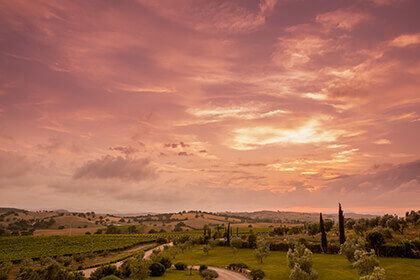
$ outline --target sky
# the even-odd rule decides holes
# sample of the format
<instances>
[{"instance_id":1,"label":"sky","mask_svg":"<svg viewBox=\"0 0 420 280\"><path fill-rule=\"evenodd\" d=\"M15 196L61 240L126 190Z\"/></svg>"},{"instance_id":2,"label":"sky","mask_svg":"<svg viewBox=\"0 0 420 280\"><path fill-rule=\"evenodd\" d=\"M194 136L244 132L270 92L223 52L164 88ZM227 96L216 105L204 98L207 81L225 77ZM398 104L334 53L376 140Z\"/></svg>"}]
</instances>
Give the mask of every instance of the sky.
<instances>
[{"instance_id":1,"label":"sky","mask_svg":"<svg viewBox=\"0 0 420 280\"><path fill-rule=\"evenodd\" d=\"M227 0L164 0L78 1L42 0L0 0L0 206L30 209L60 209L122 213L179 211L183 210L232 211L274 210L335 212L340 201L344 210L365 213L403 213L408 209L420 209L420 22L418 16L420 2L415 0Z\"/></svg>"}]
</instances>

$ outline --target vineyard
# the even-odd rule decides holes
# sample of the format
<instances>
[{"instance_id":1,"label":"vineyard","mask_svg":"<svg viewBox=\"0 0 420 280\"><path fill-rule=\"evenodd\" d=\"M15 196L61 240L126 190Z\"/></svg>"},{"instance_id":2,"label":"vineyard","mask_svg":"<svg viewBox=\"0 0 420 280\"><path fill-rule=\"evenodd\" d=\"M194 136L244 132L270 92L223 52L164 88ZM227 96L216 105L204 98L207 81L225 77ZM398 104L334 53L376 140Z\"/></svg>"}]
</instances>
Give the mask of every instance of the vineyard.
<instances>
[{"instance_id":1,"label":"vineyard","mask_svg":"<svg viewBox=\"0 0 420 280\"><path fill-rule=\"evenodd\" d=\"M203 234L201 231L192 231L190 232L176 232L166 233L144 234L134 235L136 234L102 235L85 235L63 236L27 236L5 237L0 237L0 262L5 261L17 261L30 258L35 259L42 257L51 257L63 255L69 255L83 253L107 251L122 250L141 244L150 243L154 242L158 237L170 238L187 233L193 235Z\"/></svg>"}]
</instances>

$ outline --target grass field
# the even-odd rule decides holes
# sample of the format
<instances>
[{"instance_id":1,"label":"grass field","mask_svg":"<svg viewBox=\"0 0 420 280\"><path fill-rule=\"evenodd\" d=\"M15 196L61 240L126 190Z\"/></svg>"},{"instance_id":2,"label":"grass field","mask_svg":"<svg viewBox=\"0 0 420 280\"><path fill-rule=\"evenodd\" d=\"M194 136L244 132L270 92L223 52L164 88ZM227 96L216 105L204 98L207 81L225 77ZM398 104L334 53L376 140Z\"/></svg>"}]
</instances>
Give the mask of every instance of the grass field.
<instances>
[{"instance_id":1,"label":"grass field","mask_svg":"<svg viewBox=\"0 0 420 280\"><path fill-rule=\"evenodd\" d=\"M235 257L231 248L217 247L211 250L208 256L204 254L200 246L194 246L192 249L178 255L174 261L175 262L181 261L187 264L191 264L198 265L203 264L223 267L235 262L241 262L245 263L254 269L259 267L267 274L265 279L269 280L288 279L290 271L287 265L286 252L270 252L269 256L265 259L263 264L258 263L253 256L253 251L250 249L240 249ZM314 269L319 273L319 280L355 280L359 279L357 274L345 257L340 255L333 255L313 254ZM380 258L380 266L386 269L387 280L420 280L420 260L413 259L393 258Z\"/></svg>"},{"instance_id":2,"label":"grass field","mask_svg":"<svg viewBox=\"0 0 420 280\"><path fill-rule=\"evenodd\" d=\"M112 250L128 248L138 244L153 242L156 239L149 236L135 235L77 235L73 236L29 236L7 237L0 238L0 261L16 261L31 258L49 257L63 255L68 255L80 253L96 252L104 250Z\"/></svg>"},{"instance_id":3,"label":"grass field","mask_svg":"<svg viewBox=\"0 0 420 280\"><path fill-rule=\"evenodd\" d=\"M202 280L202 278L197 271L192 271L192 275L191 276L189 270L182 271L178 271L174 269L168 269L162 277L151 277L152 279L156 279L176 280L186 280L184 279L193 280Z\"/></svg>"},{"instance_id":4,"label":"grass field","mask_svg":"<svg viewBox=\"0 0 420 280\"><path fill-rule=\"evenodd\" d=\"M169 238L185 234L194 235L201 235L203 231L191 231L187 232L176 232L148 234L123 234L111 235L105 234L61 236L16 236L0 237L0 262L5 261L17 261L30 258L51 257L62 255L70 255L79 253L83 253L118 250L126 249L136 245L153 242L160 237Z\"/></svg>"}]
</instances>

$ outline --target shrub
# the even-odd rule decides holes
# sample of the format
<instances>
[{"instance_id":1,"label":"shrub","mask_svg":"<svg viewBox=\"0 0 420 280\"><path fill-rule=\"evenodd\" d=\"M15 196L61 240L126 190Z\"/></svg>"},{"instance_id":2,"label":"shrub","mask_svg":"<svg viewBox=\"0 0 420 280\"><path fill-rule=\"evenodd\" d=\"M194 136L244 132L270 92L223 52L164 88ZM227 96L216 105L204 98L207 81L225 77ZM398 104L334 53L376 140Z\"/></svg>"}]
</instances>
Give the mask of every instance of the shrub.
<instances>
[{"instance_id":1,"label":"shrub","mask_svg":"<svg viewBox=\"0 0 420 280\"><path fill-rule=\"evenodd\" d=\"M246 264L242 263L233 263L229 265L228 268L231 269L239 268L240 269L245 269L243 268L247 269L249 267Z\"/></svg>"},{"instance_id":2,"label":"shrub","mask_svg":"<svg viewBox=\"0 0 420 280\"><path fill-rule=\"evenodd\" d=\"M256 270L252 270L250 274L252 276L253 280L263 279L265 276L265 272L260 269L254 269Z\"/></svg>"},{"instance_id":3,"label":"shrub","mask_svg":"<svg viewBox=\"0 0 420 280\"><path fill-rule=\"evenodd\" d=\"M313 271L307 272L301 269L302 268L298 265L300 264L296 264L292 270L291 269L291 273L289 277L290 280L316 280L318 279L318 275L317 272Z\"/></svg>"},{"instance_id":4,"label":"shrub","mask_svg":"<svg viewBox=\"0 0 420 280\"><path fill-rule=\"evenodd\" d=\"M284 242L280 243L271 243L270 246L270 250L273 251L288 251L290 247L288 243Z\"/></svg>"},{"instance_id":5,"label":"shrub","mask_svg":"<svg viewBox=\"0 0 420 280\"><path fill-rule=\"evenodd\" d=\"M385 269L379 267L375 267L372 273L368 275L361 277L360 276L360 280L386 280Z\"/></svg>"},{"instance_id":6,"label":"shrub","mask_svg":"<svg viewBox=\"0 0 420 280\"><path fill-rule=\"evenodd\" d=\"M170 268L172 265L172 263L169 257L164 256L159 260L159 264L160 262L165 268L166 269Z\"/></svg>"},{"instance_id":7,"label":"shrub","mask_svg":"<svg viewBox=\"0 0 420 280\"><path fill-rule=\"evenodd\" d=\"M207 269L209 267L206 265L200 265L199 270L200 271Z\"/></svg>"},{"instance_id":8,"label":"shrub","mask_svg":"<svg viewBox=\"0 0 420 280\"><path fill-rule=\"evenodd\" d=\"M160 263L154 262L156 263L152 263L149 268L150 270L150 276L162 276L165 272L165 266Z\"/></svg>"},{"instance_id":9,"label":"shrub","mask_svg":"<svg viewBox=\"0 0 420 280\"><path fill-rule=\"evenodd\" d=\"M167 239L163 237L159 237L156 241L157 243L162 244L166 244L167 243Z\"/></svg>"},{"instance_id":10,"label":"shrub","mask_svg":"<svg viewBox=\"0 0 420 280\"><path fill-rule=\"evenodd\" d=\"M117 267L114 265L104 265L99 267L91 274L89 279L92 280L99 280L107 276L111 275L115 275L117 272Z\"/></svg>"},{"instance_id":11,"label":"shrub","mask_svg":"<svg viewBox=\"0 0 420 280\"><path fill-rule=\"evenodd\" d=\"M8 280L8 277L12 268L12 263L10 262L5 262L0 264L0 280Z\"/></svg>"},{"instance_id":12,"label":"shrub","mask_svg":"<svg viewBox=\"0 0 420 280\"><path fill-rule=\"evenodd\" d=\"M291 269L290 280L314 280L318 279L318 275L316 271L312 271L312 252L302 244L298 242L293 250L290 248L287 254L288 265Z\"/></svg>"},{"instance_id":13,"label":"shrub","mask_svg":"<svg viewBox=\"0 0 420 280\"><path fill-rule=\"evenodd\" d=\"M347 239L341 246L340 250L340 254L341 254L345 255L348 260L348 261L353 262L355 261L355 257L354 254L356 250L363 250L365 246L365 244L361 242L359 242L353 239Z\"/></svg>"},{"instance_id":14,"label":"shrub","mask_svg":"<svg viewBox=\"0 0 420 280\"><path fill-rule=\"evenodd\" d=\"M205 279L214 279L218 277L219 276L217 272L213 270L209 269L202 269L204 270L200 270L200 275Z\"/></svg>"},{"instance_id":15,"label":"shrub","mask_svg":"<svg viewBox=\"0 0 420 280\"><path fill-rule=\"evenodd\" d=\"M103 278L100 279L102 280L120 280L122 279L114 275L110 275L108 276L107 276Z\"/></svg>"},{"instance_id":16,"label":"shrub","mask_svg":"<svg viewBox=\"0 0 420 280\"><path fill-rule=\"evenodd\" d=\"M177 270L183 270L187 269L187 265L181 262L179 262L175 264L176 271Z\"/></svg>"},{"instance_id":17,"label":"shrub","mask_svg":"<svg viewBox=\"0 0 420 280\"><path fill-rule=\"evenodd\" d=\"M354 268L356 268L360 276L368 275L368 274L372 273L375 267L379 265L379 263L376 257L374 249L369 252L360 250L356 250L354 254L356 262L352 264Z\"/></svg>"}]
</instances>

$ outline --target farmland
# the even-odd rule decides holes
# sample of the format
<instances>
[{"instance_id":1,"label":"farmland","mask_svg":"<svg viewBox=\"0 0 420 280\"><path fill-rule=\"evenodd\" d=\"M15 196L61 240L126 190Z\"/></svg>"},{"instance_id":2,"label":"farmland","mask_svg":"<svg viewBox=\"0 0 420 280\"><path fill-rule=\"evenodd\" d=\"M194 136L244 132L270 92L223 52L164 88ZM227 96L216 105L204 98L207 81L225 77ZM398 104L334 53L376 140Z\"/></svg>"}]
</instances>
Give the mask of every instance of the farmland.
<instances>
[{"instance_id":1,"label":"farmland","mask_svg":"<svg viewBox=\"0 0 420 280\"><path fill-rule=\"evenodd\" d=\"M71 255L81 253L121 250L129 248L139 244L152 243L159 237L170 238L184 233L158 233L154 234L147 234L139 235L135 234L127 235L123 234L115 235L85 235L63 236L30 236L0 237L0 262L5 261L17 261L30 258L37 259L43 257L51 257L63 255ZM201 232L189 232L190 235L201 234Z\"/></svg>"}]
</instances>

